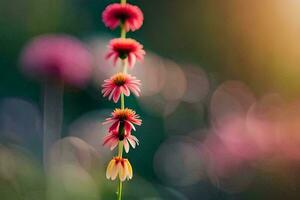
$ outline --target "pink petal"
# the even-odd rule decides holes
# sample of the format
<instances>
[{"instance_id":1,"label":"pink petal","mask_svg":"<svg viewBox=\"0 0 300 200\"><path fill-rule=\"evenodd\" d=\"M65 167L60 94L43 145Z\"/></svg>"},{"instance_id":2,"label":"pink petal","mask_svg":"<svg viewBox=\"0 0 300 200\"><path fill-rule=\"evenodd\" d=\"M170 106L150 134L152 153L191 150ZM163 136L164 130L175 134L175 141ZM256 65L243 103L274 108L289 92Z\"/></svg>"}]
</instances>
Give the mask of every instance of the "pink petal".
<instances>
[{"instance_id":1,"label":"pink petal","mask_svg":"<svg viewBox=\"0 0 300 200\"><path fill-rule=\"evenodd\" d=\"M122 90L122 92L123 92L125 96L129 96L130 95L130 91L128 87L125 85L126 86L121 86Z\"/></svg>"},{"instance_id":2,"label":"pink petal","mask_svg":"<svg viewBox=\"0 0 300 200\"><path fill-rule=\"evenodd\" d=\"M116 89L113 96L113 100L116 104L118 102L121 92L121 90L119 87L117 88Z\"/></svg>"},{"instance_id":3,"label":"pink petal","mask_svg":"<svg viewBox=\"0 0 300 200\"><path fill-rule=\"evenodd\" d=\"M119 140L118 141L117 139L113 141L110 147L110 150L114 150L112 149L116 148L117 144L118 146Z\"/></svg>"},{"instance_id":4,"label":"pink petal","mask_svg":"<svg viewBox=\"0 0 300 200\"><path fill-rule=\"evenodd\" d=\"M115 121L117 122L113 123L109 129L109 132L111 132L115 130L118 130L120 123L119 121Z\"/></svg>"},{"instance_id":5,"label":"pink petal","mask_svg":"<svg viewBox=\"0 0 300 200\"><path fill-rule=\"evenodd\" d=\"M125 129L125 131L130 132L133 127L133 130L135 130L135 128L132 123L128 122L130 121L125 121L124 127Z\"/></svg>"},{"instance_id":6,"label":"pink petal","mask_svg":"<svg viewBox=\"0 0 300 200\"><path fill-rule=\"evenodd\" d=\"M129 144L127 140L125 138L123 141L125 152L128 153L129 151Z\"/></svg>"}]
</instances>

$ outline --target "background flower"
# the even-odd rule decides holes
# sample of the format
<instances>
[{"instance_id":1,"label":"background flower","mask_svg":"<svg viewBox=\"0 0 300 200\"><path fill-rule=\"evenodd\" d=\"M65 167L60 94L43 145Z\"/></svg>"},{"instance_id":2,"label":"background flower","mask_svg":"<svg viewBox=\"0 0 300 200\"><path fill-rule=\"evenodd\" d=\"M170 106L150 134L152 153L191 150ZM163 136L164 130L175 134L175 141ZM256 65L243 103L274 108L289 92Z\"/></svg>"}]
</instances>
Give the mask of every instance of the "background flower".
<instances>
[{"instance_id":1,"label":"background flower","mask_svg":"<svg viewBox=\"0 0 300 200\"><path fill-rule=\"evenodd\" d=\"M38 37L29 42L23 51L21 58L21 62L23 71L27 74L36 78L42 81L46 79L57 80L62 81L68 84L81 87L85 85L90 79L92 70L91 66L92 62L92 58L89 52L83 44L78 40L70 36L64 35L44 35Z\"/></svg>"}]
</instances>

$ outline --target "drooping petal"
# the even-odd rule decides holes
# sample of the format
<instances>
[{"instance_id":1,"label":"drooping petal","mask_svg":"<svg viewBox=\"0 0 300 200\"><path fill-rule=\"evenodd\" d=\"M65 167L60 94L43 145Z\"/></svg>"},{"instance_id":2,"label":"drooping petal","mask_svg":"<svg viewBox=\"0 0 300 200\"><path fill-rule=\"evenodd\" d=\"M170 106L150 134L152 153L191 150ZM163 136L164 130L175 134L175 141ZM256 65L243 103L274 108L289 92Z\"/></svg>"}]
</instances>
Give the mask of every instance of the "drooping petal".
<instances>
[{"instance_id":1,"label":"drooping petal","mask_svg":"<svg viewBox=\"0 0 300 200\"><path fill-rule=\"evenodd\" d=\"M125 169L125 168L124 164L119 163L121 164L118 165L119 171L119 177L121 181L125 181L127 172Z\"/></svg>"},{"instance_id":2,"label":"drooping petal","mask_svg":"<svg viewBox=\"0 0 300 200\"><path fill-rule=\"evenodd\" d=\"M128 174L128 179L132 179L133 175L133 172L132 167L129 161L127 160L126 159L126 164L125 164L127 167L127 174L128 172L127 176Z\"/></svg>"},{"instance_id":3,"label":"drooping petal","mask_svg":"<svg viewBox=\"0 0 300 200\"><path fill-rule=\"evenodd\" d=\"M109 129L109 132L116 130L118 130L120 123L119 121L115 121L111 126Z\"/></svg>"},{"instance_id":4,"label":"drooping petal","mask_svg":"<svg viewBox=\"0 0 300 200\"><path fill-rule=\"evenodd\" d=\"M130 95L130 91L128 87L126 86L128 85L123 85L125 86L121 86L121 89L125 96L129 96Z\"/></svg>"},{"instance_id":5,"label":"drooping petal","mask_svg":"<svg viewBox=\"0 0 300 200\"><path fill-rule=\"evenodd\" d=\"M124 128L126 132L130 132L132 128L135 132L135 128L133 124L128 121L125 121L124 126Z\"/></svg>"},{"instance_id":6,"label":"drooping petal","mask_svg":"<svg viewBox=\"0 0 300 200\"><path fill-rule=\"evenodd\" d=\"M120 97L121 91L121 90L118 86L115 90L114 94L113 95L113 100L116 104L117 103Z\"/></svg>"},{"instance_id":7,"label":"drooping petal","mask_svg":"<svg viewBox=\"0 0 300 200\"><path fill-rule=\"evenodd\" d=\"M110 141L114 139L115 136L112 134L108 134L110 135L106 135L103 139L103 145L105 145L110 142Z\"/></svg>"},{"instance_id":8,"label":"drooping petal","mask_svg":"<svg viewBox=\"0 0 300 200\"><path fill-rule=\"evenodd\" d=\"M110 150L112 150L118 146L119 141L118 140L114 140L111 145L110 148Z\"/></svg>"},{"instance_id":9,"label":"drooping petal","mask_svg":"<svg viewBox=\"0 0 300 200\"><path fill-rule=\"evenodd\" d=\"M135 66L136 60L136 55L132 53L130 53L128 57L128 62L129 68L133 68L134 64Z\"/></svg>"},{"instance_id":10,"label":"drooping petal","mask_svg":"<svg viewBox=\"0 0 300 200\"><path fill-rule=\"evenodd\" d=\"M129 151L129 144L127 140L128 139L124 139L123 141L125 152L128 153Z\"/></svg>"},{"instance_id":11,"label":"drooping petal","mask_svg":"<svg viewBox=\"0 0 300 200\"><path fill-rule=\"evenodd\" d=\"M119 171L118 167L119 163L115 163L117 162L115 160L111 170L111 180L115 180L117 176Z\"/></svg>"},{"instance_id":12,"label":"drooping petal","mask_svg":"<svg viewBox=\"0 0 300 200\"><path fill-rule=\"evenodd\" d=\"M127 139L131 146L134 148L137 146L135 145L139 145L139 141L136 137L132 135L128 135Z\"/></svg>"},{"instance_id":13,"label":"drooping petal","mask_svg":"<svg viewBox=\"0 0 300 200\"><path fill-rule=\"evenodd\" d=\"M111 178L113 166L114 166L114 160L111 160L108 165L106 172L106 178L109 179Z\"/></svg>"}]
</instances>

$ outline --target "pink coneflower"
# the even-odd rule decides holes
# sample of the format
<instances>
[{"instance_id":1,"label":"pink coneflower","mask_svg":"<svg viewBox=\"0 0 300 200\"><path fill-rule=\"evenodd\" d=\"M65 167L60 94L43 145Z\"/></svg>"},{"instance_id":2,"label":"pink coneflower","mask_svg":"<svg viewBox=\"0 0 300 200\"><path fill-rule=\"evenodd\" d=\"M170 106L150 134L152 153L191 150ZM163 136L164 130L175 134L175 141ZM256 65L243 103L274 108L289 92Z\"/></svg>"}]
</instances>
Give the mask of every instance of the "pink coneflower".
<instances>
[{"instance_id":1,"label":"pink coneflower","mask_svg":"<svg viewBox=\"0 0 300 200\"><path fill-rule=\"evenodd\" d=\"M119 100L120 96L121 92L122 93L126 96L130 96L130 91L134 93L137 96L141 95L140 94L140 90L139 86L141 85L140 80L137 80L136 77L132 76L128 74L121 73L117 73L117 74L111 77L111 78L104 81L105 83L101 86L103 87L102 92L102 93L105 98L107 95L110 101L113 97L113 101L116 103Z\"/></svg>"},{"instance_id":2,"label":"pink coneflower","mask_svg":"<svg viewBox=\"0 0 300 200\"><path fill-rule=\"evenodd\" d=\"M124 147L127 154L129 151L130 145L134 148L137 146L135 145L139 145L139 140L129 132L127 132L126 130L124 134L120 134L119 131L114 130L104 137L103 141L103 145L105 145L109 146L111 150L112 150L118 145L119 141L123 141Z\"/></svg>"},{"instance_id":3,"label":"pink coneflower","mask_svg":"<svg viewBox=\"0 0 300 200\"><path fill-rule=\"evenodd\" d=\"M84 86L88 81L91 75L92 69L91 70L92 57L89 52L80 41L70 36L64 35L44 35L36 38L27 45L24 50L22 54L21 60L22 68L25 73L38 79L43 81L51 79L52 80L57 80L65 82L65 83L77 86Z\"/></svg>"},{"instance_id":4,"label":"pink coneflower","mask_svg":"<svg viewBox=\"0 0 300 200\"><path fill-rule=\"evenodd\" d=\"M106 60L112 58L113 60L114 65L116 65L116 63L119 58L123 60L127 58L128 58L128 63L130 68L132 68L136 62L136 60L142 61L144 58L145 52L143 49L143 45L140 44L140 43L133 39L125 38L119 38L115 39L112 39L109 44L109 50L106 56Z\"/></svg>"},{"instance_id":5,"label":"pink coneflower","mask_svg":"<svg viewBox=\"0 0 300 200\"><path fill-rule=\"evenodd\" d=\"M131 132L131 129L135 130L134 124L139 126L142 124L142 120L140 118L139 120L139 115L135 114L137 113L131 109L125 108L126 109L121 109L117 108L113 111L112 116L112 117L105 119L107 120L103 123L106 124L111 124L110 129L109 127L109 132L115 131L119 131L120 125L125 129L125 132Z\"/></svg>"},{"instance_id":6,"label":"pink coneflower","mask_svg":"<svg viewBox=\"0 0 300 200\"><path fill-rule=\"evenodd\" d=\"M121 181L125 181L127 177L127 180L132 179L133 175L133 172L132 167L129 161L128 160L118 156L119 157L114 157L109 163L106 171L106 175L107 179L115 180L119 174L119 178Z\"/></svg>"},{"instance_id":7,"label":"pink coneflower","mask_svg":"<svg viewBox=\"0 0 300 200\"><path fill-rule=\"evenodd\" d=\"M134 31L138 29L142 26L144 17L142 11L136 6L127 3L125 4L115 3L108 6L107 6L102 15L102 18L104 23L108 28L113 29L114 29L121 24L124 24L124 27L127 33L129 30Z\"/></svg>"}]
</instances>

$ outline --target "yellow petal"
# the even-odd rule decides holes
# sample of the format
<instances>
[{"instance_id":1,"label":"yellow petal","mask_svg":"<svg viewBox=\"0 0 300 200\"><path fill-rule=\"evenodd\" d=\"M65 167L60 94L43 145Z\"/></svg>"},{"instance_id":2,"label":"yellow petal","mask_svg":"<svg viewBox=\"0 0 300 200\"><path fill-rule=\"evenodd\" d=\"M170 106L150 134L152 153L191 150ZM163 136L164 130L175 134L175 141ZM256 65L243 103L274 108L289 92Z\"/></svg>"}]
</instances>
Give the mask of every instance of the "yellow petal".
<instances>
[{"instance_id":1,"label":"yellow petal","mask_svg":"<svg viewBox=\"0 0 300 200\"><path fill-rule=\"evenodd\" d=\"M120 162L119 169L119 177L121 181L124 181L126 178L126 173L125 169Z\"/></svg>"},{"instance_id":2,"label":"yellow petal","mask_svg":"<svg viewBox=\"0 0 300 200\"><path fill-rule=\"evenodd\" d=\"M111 180L115 180L118 174L118 165L116 165L115 161L112 168L111 179Z\"/></svg>"},{"instance_id":3,"label":"yellow petal","mask_svg":"<svg viewBox=\"0 0 300 200\"><path fill-rule=\"evenodd\" d=\"M125 164L127 167L127 173L128 179L132 179L133 175L133 172L132 167L129 161L127 159L125 163Z\"/></svg>"},{"instance_id":4,"label":"yellow petal","mask_svg":"<svg viewBox=\"0 0 300 200\"><path fill-rule=\"evenodd\" d=\"M109 179L110 179L112 173L112 169L114 164L114 160L111 160L108 165L106 172L106 178Z\"/></svg>"}]
</instances>

